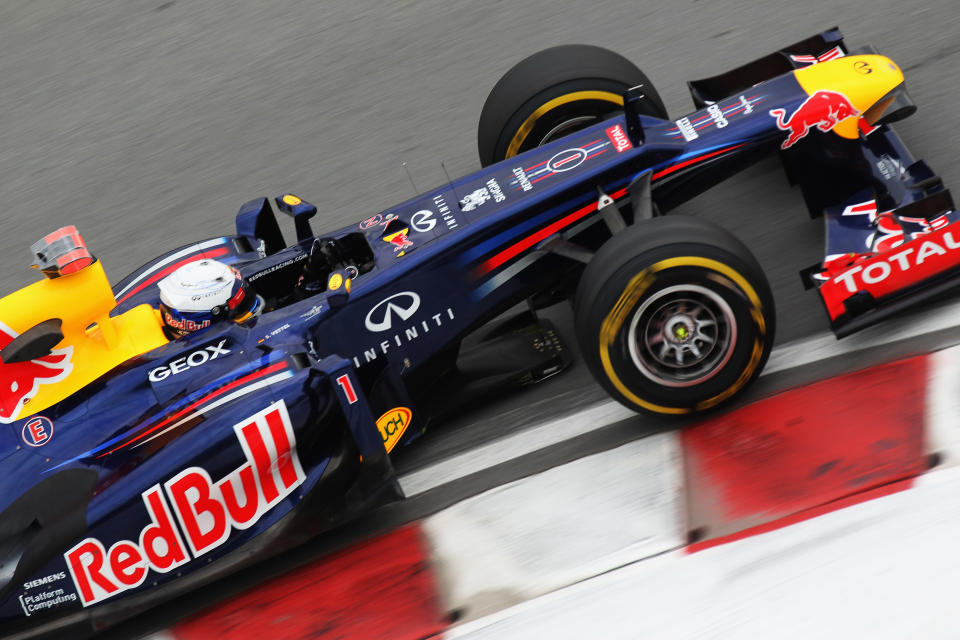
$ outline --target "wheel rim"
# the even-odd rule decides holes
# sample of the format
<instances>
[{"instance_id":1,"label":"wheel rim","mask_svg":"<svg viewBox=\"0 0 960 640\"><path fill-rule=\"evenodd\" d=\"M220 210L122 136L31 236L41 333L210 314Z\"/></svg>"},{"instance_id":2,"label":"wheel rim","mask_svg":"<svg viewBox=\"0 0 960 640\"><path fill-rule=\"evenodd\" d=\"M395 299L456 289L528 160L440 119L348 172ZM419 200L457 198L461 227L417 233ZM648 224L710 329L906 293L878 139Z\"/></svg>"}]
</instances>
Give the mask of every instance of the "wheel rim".
<instances>
[{"instance_id":1,"label":"wheel rim","mask_svg":"<svg viewBox=\"0 0 960 640\"><path fill-rule=\"evenodd\" d=\"M668 287L657 292L645 300L634 313L629 326L628 345L631 357L636 367L644 376L660 385L672 387L687 387L702 383L716 375L730 359L737 339L737 327L733 311L725 299L710 289L692 283Z\"/></svg>"}]
</instances>

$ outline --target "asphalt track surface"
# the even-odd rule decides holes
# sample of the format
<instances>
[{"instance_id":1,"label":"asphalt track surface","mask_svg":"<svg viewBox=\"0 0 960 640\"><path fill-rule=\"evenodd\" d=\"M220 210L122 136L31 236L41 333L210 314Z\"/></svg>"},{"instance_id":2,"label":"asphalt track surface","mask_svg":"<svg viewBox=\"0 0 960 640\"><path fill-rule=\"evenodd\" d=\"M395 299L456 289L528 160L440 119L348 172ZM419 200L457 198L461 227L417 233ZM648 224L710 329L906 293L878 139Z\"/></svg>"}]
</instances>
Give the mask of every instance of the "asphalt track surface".
<instances>
[{"instance_id":1,"label":"asphalt track surface","mask_svg":"<svg viewBox=\"0 0 960 640\"><path fill-rule=\"evenodd\" d=\"M684 81L721 72L837 24L852 46L871 43L900 63L919 112L896 127L910 148L939 172L947 185L959 185L957 110L960 96L960 27L955 0L920 3L868 0L833 2L694 0L666 3L605 0L556 2L336 1L117 0L113 1L11 0L0 6L0 217L0 290L7 292L33 281L28 246L45 233L65 224L76 224L115 281L159 252L199 239L231 232L237 207L246 200L291 191L318 205L320 232L355 222L415 194L402 165L405 161L419 191L445 182L441 161L453 176L477 169L476 125L486 93L514 62L544 47L573 42L593 43L621 52L646 71L674 117L693 110ZM828 324L815 293L803 291L796 272L822 258L822 223L809 220L798 191L789 189L777 159L772 157L683 206L678 212L717 220L746 240L764 267L776 293L779 345L825 331ZM542 420L604 397L581 365L550 382L427 437L397 465L409 470L471 447L519 425ZM587 441L567 444L530 461L529 473L664 425L642 420ZM415 517L457 497L429 495L384 516L387 521ZM516 471L491 468L488 483L508 480Z\"/></svg>"}]
</instances>

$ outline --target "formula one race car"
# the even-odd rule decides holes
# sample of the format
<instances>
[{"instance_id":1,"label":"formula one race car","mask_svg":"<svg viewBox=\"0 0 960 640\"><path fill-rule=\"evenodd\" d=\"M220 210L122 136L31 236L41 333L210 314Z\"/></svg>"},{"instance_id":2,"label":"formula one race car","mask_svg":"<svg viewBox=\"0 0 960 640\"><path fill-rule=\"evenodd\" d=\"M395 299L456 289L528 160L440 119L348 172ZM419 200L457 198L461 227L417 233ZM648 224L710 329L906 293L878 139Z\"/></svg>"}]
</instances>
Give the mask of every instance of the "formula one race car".
<instances>
[{"instance_id":1,"label":"formula one race car","mask_svg":"<svg viewBox=\"0 0 960 640\"><path fill-rule=\"evenodd\" d=\"M727 404L758 376L772 347L775 316L770 286L750 251L727 231L701 220L663 214L770 151L780 152L790 178L801 186L811 214L827 219L827 257L803 275L820 293L836 333L843 336L954 283L960 261L950 194L923 162L914 160L888 124L913 112L898 66L872 51L852 54L835 28L722 75L689 84L698 111L672 121L644 74L617 54L593 46L561 46L521 61L495 86L483 109L478 132L482 170L327 235L315 236L309 223L317 208L287 193L275 205L294 219L297 241L286 244L268 199L248 201L236 216L236 234L199 242L158 257L111 288L100 265L72 227L49 235L32 247L36 263L46 278L0 300L0 420L10 426L0 436L5 471L0 482L0 617L4 635L52 631L79 620L101 624L181 592L401 494L388 457L471 394L537 382L563 369L569 362L555 330L536 316L536 310L564 299L574 299L577 338L592 373L614 398L635 409L668 414L693 413ZM176 338L161 310L158 281L198 261L219 261L236 269L264 311L244 319L186 326ZM503 321L501 315L526 300L530 309Z\"/></svg>"}]
</instances>

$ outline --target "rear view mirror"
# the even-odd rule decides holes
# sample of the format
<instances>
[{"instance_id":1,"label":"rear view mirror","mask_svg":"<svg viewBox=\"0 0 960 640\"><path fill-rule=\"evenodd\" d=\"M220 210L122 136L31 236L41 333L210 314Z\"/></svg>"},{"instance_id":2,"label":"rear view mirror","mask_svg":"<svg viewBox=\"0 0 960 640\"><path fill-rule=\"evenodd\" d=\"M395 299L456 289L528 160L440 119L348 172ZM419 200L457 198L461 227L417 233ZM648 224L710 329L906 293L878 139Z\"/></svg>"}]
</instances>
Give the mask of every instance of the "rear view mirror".
<instances>
[{"instance_id":1,"label":"rear view mirror","mask_svg":"<svg viewBox=\"0 0 960 640\"><path fill-rule=\"evenodd\" d=\"M6 364L24 362L49 355L52 349L63 340L64 336L61 329L62 321L58 318L54 318L42 322L25 331L15 338L0 351L0 360Z\"/></svg>"}]
</instances>

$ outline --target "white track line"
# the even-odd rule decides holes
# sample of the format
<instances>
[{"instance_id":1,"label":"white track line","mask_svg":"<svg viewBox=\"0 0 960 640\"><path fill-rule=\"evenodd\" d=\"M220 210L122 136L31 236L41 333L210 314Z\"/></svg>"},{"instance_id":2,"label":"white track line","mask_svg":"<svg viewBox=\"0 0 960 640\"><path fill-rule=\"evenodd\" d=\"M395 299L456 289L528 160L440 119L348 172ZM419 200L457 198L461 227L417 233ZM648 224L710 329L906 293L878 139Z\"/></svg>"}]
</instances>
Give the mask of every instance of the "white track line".
<instances>
[{"instance_id":1,"label":"white track line","mask_svg":"<svg viewBox=\"0 0 960 640\"><path fill-rule=\"evenodd\" d=\"M842 340L837 340L832 333L825 333L782 345L773 351L763 374L789 369L836 356L906 339L939 332L960 325L960 301L954 301L923 313L891 318Z\"/></svg>"},{"instance_id":2,"label":"white track line","mask_svg":"<svg viewBox=\"0 0 960 640\"><path fill-rule=\"evenodd\" d=\"M565 441L621 420L636 416L634 412L614 401L606 401L567 417L545 423L454 456L435 464L410 473L399 479L407 498L452 481L533 452L559 442Z\"/></svg>"},{"instance_id":3,"label":"white track line","mask_svg":"<svg viewBox=\"0 0 960 640\"><path fill-rule=\"evenodd\" d=\"M637 414L614 401L610 400L596 404L569 416L534 426L402 476L399 481L407 498L502 463L510 461L544 448L596 430ZM960 318L960 301L955 301L924 313L894 318L839 341L829 332L782 345L773 351L762 375L785 370L820 361L843 354L905 339L933 333L957 326Z\"/></svg>"}]
</instances>

